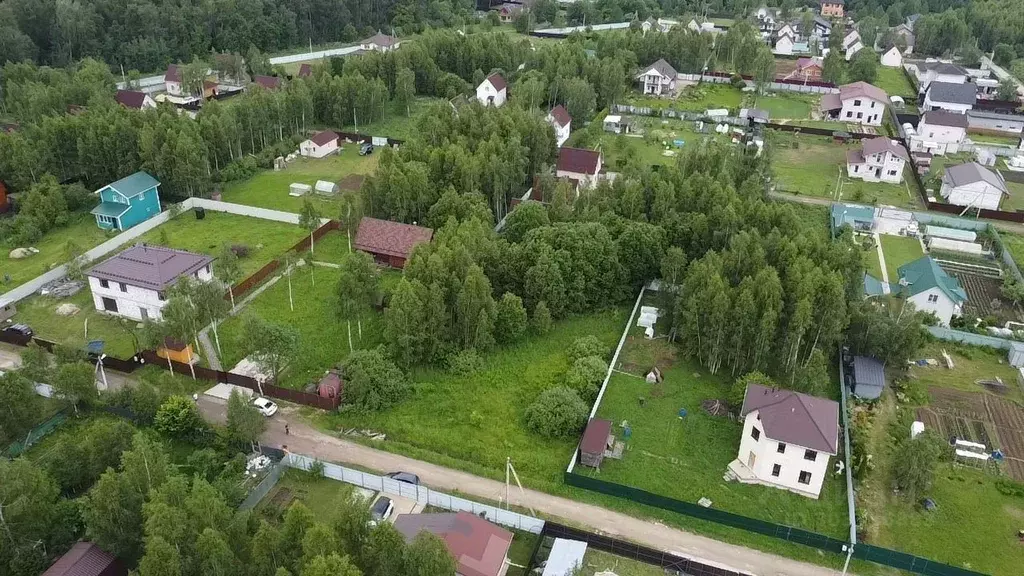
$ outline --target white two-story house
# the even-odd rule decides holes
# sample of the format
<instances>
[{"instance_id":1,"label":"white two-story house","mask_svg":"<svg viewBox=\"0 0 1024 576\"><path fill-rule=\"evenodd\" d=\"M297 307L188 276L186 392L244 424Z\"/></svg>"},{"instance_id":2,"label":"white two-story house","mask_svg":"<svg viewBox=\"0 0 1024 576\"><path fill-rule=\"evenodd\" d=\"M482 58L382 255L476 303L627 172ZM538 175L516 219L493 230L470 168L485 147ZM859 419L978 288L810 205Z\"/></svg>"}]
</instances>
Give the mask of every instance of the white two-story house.
<instances>
[{"instance_id":1,"label":"white two-story house","mask_svg":"<svg viewBox=\"0 0 1024 576\"><path fill-rule=\"evenodd\" d=\"M865 82L856 82L851 84L841 85L839 94L826 94L821 98L820 111L825 118L844 122L876 126L882 125L888 101L888 97L885 91Z\"/></svg>"},{"instance_id":2,"label":"white two-story house","mask_svg":"<svg viewBox=\"0 0 1024 576\"><path fill-rule=\"evenodd\" d=\"M957 153L966 138L969 121L967 115L938 110L924 113L915 132L911 134L909 141L911 150L915 152L923 152L935 155L941 155Z\"/></svg>"},{"instance_id":3,"label":"white two-story house","mask_svg":"<svg viewBox=\"0 0 1024 576\"><path fill-rule=\"evenodd\" d=\"M491 73L476 89L476 97L479 102L485 106L489 106L500 107L505 103L507 95L507 84L503 76L498 73Z\"/></svg>"},{"instance_id":4,"label":"white two-story house","mask_svg":"<svg viewBox=\"0 0 1024 576\"><path fill-rule=\"evenodd\" d=\"M556 178L566 178L572 181L576 186L577 192L595 186L599 179L602 167L602 157L600 151L567 147L560 147L556 167Z\"/></svg>"},{"instance_id":5,"label":"white two-story house","mask_svg":"<svg viewBox=\"0 0 1024 576\"><path fill-rule=\"evenodd\" d=\"M839 404L833 400L815 397L793 391L750 384L746 390L740 415L744 420L738 458L728 465L725 478L751 484L760 484L787 490L811 498L818 499L825 477L829 472L829 459L838 453L839 429Z\"/></svg>"},{"instance_id":6,"label":"white two-story house","mask_svg":"<svg viewBox=\"0 0 1024 576\"><path fill-rule=\"evenodd\" d=\"M913 304L916 309L934 314L942 326L949 326L952 317L961 315L968 296L956 278L948 275L931 256L925 256L898 268L898 292L893 290Z\"/></svg>"},{"instance_id":7,"label":"white two-story house","mask_svg":"<svg viewBox=\"0 0 1024 576\"><path fill-rule=\"evenodd\" d=\"M909 157L905 149L895 141L882 137L861 140L861 149L850 150L847 154L847 171L850 178L860 179L869 182L883 182L897 184L902 183L904 170Z\"/></svg>"},{"instance_id":8,"label":"white two-story house","mask_svg":"<svg viewBox=\"0 0 1024 576\"><path fill-rule=\"evenodd\" d=\"M977 100L977 86L973 83L951 83L939 81L934 81L929 85L922 108L926 111L935 110L943 110L964 115L973 108Z\"/></svg>"},{"instance_id":9,"label":"white two-story house","mask_svg":"<svg viewBox=\"0 0 1024 576\"><path fill-rule=\"evenodd\" d=\"M676 86L677 72L665 59L660 59L648 67L636 77L639 82L642 93L647 94L659 95L673 92Z\"/></svg>"},{"instance_id":10,"label":"white two-story house","mask_svg":"<svg viewBox=\"0 0 1024 576\"><path fill-rule=\"evenodd\" d=\"M857 31L851 31L844 37L842 46L844 51L844 57L846 61L850 61L856 53L864 47L861 37Z\"/></svg>"},{"instance_id":11,"label":"white two-story house","mask_svg":"<svg viewBox=\"0 0 1024 576\"><path fill-rule=\"evenodd\" d=\"M571 130L571 118L563 105L558 105L550 111L547 116L547 120L552 126L554 130L556 139L556 147L561 147L569 137Z\"/></svg>"},{"instance_id":12,"label":"white two-story house","mask_svg":"<svg viewBox=\"0 0 1024 576\"><path fill-rule=\"evenodd\" d=\"M907 62L907 70L915 75L918 85L919 93L925 93L933 82L941 82L953 84L962 84L968 81L969 74L965 68L951 63L934 60Z\"/></svg>"},{"instance_id":13,"label":"white two-story house","mask_svg":"<svg viewBox=\"0 0 1024 576\"><path fill-rule=\"evenodd\" d=\"M210 281L213 277L211 265L213 259L205 255L158 246L137 244L100 263L86 272L95 307L99 311L140 321L160 320L167 301L166 291L183 277L189 276L201 281Z\"/></svg>"},{"instance_id":14,"label":"white two-story house","mask_svg":"<svg viewBox=\"0 0 1024 576\"><path fill-rule=\"evenodd\" d=\"M173 64L170 64L165 72L164 81L165 92L171 96L182 96L183 92L182 90L180 73L177 65Z\"/></svg>"}]
</instances>

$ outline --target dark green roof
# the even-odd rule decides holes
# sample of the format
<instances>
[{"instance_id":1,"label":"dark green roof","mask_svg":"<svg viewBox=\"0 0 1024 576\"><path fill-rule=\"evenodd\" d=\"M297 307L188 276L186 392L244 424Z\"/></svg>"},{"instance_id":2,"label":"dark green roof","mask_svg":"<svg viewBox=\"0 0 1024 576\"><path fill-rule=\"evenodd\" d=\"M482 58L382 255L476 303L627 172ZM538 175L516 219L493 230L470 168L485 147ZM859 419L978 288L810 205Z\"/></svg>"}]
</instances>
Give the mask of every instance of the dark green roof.
<instances>
[{"instance_id":1,"label":"dark green roof","mask_svg":"<svg viewBox=\"0 0 1024 576\"><path fill-rule=\"evenodd\" d=\"M873 223L874 217L874 207L834 203L831 208L831 217L833 228L839 228L846 224L854 225L857 222Z\"/></svg>"},{"instance_id":2,"label":"dark green roof","mask_svg":"<svg viewBox=\"0 0 1024 576\"><path fill-rule=\"evenodd\" d=\"M112 202L102 202L90 212L95 215L114 217L118 217L131 208L128 204L124 204Z\"/></svg>"},{"instance_id":3,"label":"dark green roof","mask_svg":"<svg viewBox=\"0 0 1024 576\"><path fill-rule=\"evenodd\" d=\"M127 198L135 196L147 190L159 185L159 181L149 174L143 171L140 171L133 174L108 185L111 188Z\"/></svg>"},{"instance_id":4,"label":"dark green roof","mask_svg":"<svg viewBox=\"0 0 1024 576\"><path fill-rule=\"evenodd\" d=\"M956 279L947 274L931 256L925 256L914 261L899 267L898 272L899 278L902 285L902 293L907 296L912 296L937 287L953 301L958 304L967 301L967 294Z\"/></svg>"},{"instance_id":5,"label":"dark green roof","mask_svg":"<svg viewBox=\"0 0 1024 576\"><path fill-rule=\"evenodd\" d=\"M884 292L881 281L866 272L863 279L863 285L864 293L866 297L880 296L884 294Z\"/></svg>"}]
</instances>

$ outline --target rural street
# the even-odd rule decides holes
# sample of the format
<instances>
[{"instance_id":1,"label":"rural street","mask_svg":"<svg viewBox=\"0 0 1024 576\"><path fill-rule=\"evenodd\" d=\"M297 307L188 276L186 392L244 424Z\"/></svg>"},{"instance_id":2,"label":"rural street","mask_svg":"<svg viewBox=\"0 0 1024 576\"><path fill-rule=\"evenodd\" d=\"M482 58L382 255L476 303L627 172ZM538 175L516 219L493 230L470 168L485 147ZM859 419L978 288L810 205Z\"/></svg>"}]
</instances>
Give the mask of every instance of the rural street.
<instances>
[{"instance_id":1,"label":"rural street","mask_svg":"<svg viewBox=\"0 0 1024 576\"><path fill-rule=\"evenodd\" d=\"M528 489L521 493L513 487L510 504L532 508L553 517L606 534L708 563L745 571L760 576L822 576L839 574L834 570L722 542L592 505ZM334 437L307 425L293 409L282 406L277 415L270 419L268 428L261 439L264 444L331 462L353 464L381 472L406 471L418 474L425 484L442 491L456 491L468 497L476 496L497 502L504 496L505 485L501 482L368 447L364 445ZM222 424L226 421L226 403L218 399L202 396L198 403L204 418L211 422ZM289 426L290 434L286 435L284 429L285 421Z\"/></svg>"}]
</instances>

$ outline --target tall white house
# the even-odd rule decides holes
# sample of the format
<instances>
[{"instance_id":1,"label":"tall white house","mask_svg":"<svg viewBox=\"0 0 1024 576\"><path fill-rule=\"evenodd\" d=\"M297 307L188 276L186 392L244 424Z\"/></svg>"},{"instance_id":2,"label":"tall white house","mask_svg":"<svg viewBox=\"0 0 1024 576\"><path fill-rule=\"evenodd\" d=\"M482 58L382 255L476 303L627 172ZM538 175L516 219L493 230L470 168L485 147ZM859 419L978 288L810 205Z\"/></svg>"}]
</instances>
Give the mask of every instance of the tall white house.
<instances>
[{"instance_id":1,"label":"tall white house","mask_svg":"<svg viewBox=\"0 0 1024 576\"><path fill-rule=\"evenodd\" d=\"M888 96L884 90L865 82L856 82L851 84L841 85L839 94L825 94L821 100L820 109L824 117L845 122L875 126L880 126L883 121L888 101Z\"/></svg>"},{"instance_id":2,"label":"tall white house","mask_svg":"<svg viewBox=\"0 0 1024 576\"><path fill-rule=\"evenodd\" d=\"M166 305L166 291L182 278L189 276L201 281L210 281L213 277L211 265L213 259L205 255L158 246L137 244L100 263L86 272L95 307L99 311L140 321L162 319L162 308Z\"/></svg>"},{"instance_id":3,"label":"tall white house","mask_svg":"<svg viewBox=\"0 0 1024 576\"><path fill-rule=\"evenodd\" d=\"M547 120L552 126L554 130L556 138L556 147L561 147L569 137L571 130L571 118L564 106L558 105L550 111L547 116Z\"/></svg>"},{"instance_id":4,"label":"tall white house","mask_svg":"<svg viewBox=\"0 0 1024 576\"><path fill-rule=\"evenodd\" d=\"M941 155L957 153L966 138L969 121L967 115L938 110L924 113L915 132L911 135L909 141L911 150L915 152L923 152L935 155Z\"/></svg>"},{"instance_id":5,"label":"tall white house","mask_svg":"<svg viewBox=\"0 0 1024 576\"><path fill-rule=\"evenodd\" d=\"M600 173L602 166L602 157L600 151L567 147L560 147L556 167L556 178L567 178L576 184L577 191L595 186L600 177Z\"/></svg>"},{"instance_id":6,"label":"tall white house","mask_svg":"<svg viewBox=\"0 0 1024 576\"><path fill-rule=\"evenodd\" d=\"M676 86L677 72L665 59L660 59L649 66L636 77L639 82L642 93L647 94L659 95L674 91Z\"/></svg>"},{"instance_id":7,"label":"tall white house","mask_svg":"<svg viewBox=\"0 0 1024 576\"><path fill-rule=\"evenodd\" d=\"M861 140L862 148L849 150L847 154L847 171L850 178L860 179L869 182L883 182L895 184L901 183L903 179L904 169L910 157L902 146L895 141L883 137Z\"/></svg>"},{"instance_id":8,"label":"tall white house","mask_svg":"<svg viewBox=\"0 0 1024 576\"><path fill-rule=\"evenodd\" d=\"M759 484L787 490L811 498L818 499L825 477L829 472L829 459L838 453L839 427L839 404L833 400L815 397L793 391L750 384L746 390L740 415L744 420L738 458L728 465L725 478L751 484Z\"/></svg>"},{"instance_id":9,"label":"tall white house","mask_svg":"<svg viewBox=\"0 0 1024 576\"><path fill-rule=\"evenodd\" d=\"M1006 183L998 172L990 170L976 162L972 162L948 167L943 175L940 193L947 203L959 206L996 210L1004 196L1009 194Z\"/></svg>"},{"instance_id":10,"label":"tall white house","mask_svg":"<svg viewBox=\"0 0 1024 576\"><path fill-rule=\"evenodd\" d=\"M962 315L963 305L967 300L967 294L956 279L948 275L931 256L925 256L898 268L899 282L892 289L914 305L916 309L934 314L942 326L949 326L952 317Z\"/></svg>"},{"instance_id":11,"label":"tall white house","mask_svg":"<svg viewBox=\"0 0 1024 576\"><path fill-rule=\"evenodd\" d=\"M507 92L507 85L503 76L498 73L491 73L476 89L476 96L478 101L485 106L491 106L500 107L505 103Z\"/></svg>"},{"instance_id":12,"label":"tall white house","mask_svg":"<svg viewBox=\"0 0 1024 576\"><path fill-rule=\"evenodd\" d=\"M844 57L846 61L850 61L856 53L864 47L861 37L857 31L851 31L844 37L842 45L844 52Z\"/></svg>"},{"instance_id":13,"label":"tall white house","mask_svg":"<svg viewBox=\"0 0 1024 576\"><path fill-rule=\"evenodd\" d=\"M168 95L175 96L182 96L182 90L180 73L177 65L173 64L169 64L165 73L164 80L165 91Z\"/></svg>"},{"instance_id":14,"label":"tall white house","mask_svg":"<svg viewBox=\"0 0 1024 576\"><path fill-rule=\"evenodd\" d=\"M903 56L898 47L894 46L883 53L880 58L880 64L885 67L898 68L903 65Z\"/></svg>"}]
</instances>

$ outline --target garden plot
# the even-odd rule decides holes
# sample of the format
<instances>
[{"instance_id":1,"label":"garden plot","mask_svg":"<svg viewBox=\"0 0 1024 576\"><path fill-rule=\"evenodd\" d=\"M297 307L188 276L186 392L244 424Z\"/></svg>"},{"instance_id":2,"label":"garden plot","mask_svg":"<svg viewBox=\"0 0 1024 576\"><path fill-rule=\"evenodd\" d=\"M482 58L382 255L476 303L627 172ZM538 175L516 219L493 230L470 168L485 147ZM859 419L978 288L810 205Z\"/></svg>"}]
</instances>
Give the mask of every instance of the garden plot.
<instances>
[{"instance_id":1,"label":"garden plot","mask_svg":"<svg viewBox=\"0 0 1024 576\"><path fill-rule=\"evenodd\" d=\"M704 123L704 132L698 132L694 121L637 116L633 117L637 134L625 135L604 132L601 136L602 147L608 165L620 170L632 162L638 161L645 165L674 165L679 154L688 148L699 145L706 141L713 140L724 142L731 142L731 134L720 134L715 132L715 125L711 123Z\"/></svg>"},{"instance_id":2,"label":"garden plot","mask_svg":"<svg viewBox=\"0 0 1024 576\"><path fill-rule=\"evenodd\" d=\"M968 297L965 307L965 314L971 318L995 318L1001 324L1007 321L1017 321L1021 318L1018 311L1011 301L1004 298L1001 290L1003 283L1002 278L990 273L985 273L968 267L960 266L952 262L943 261L939 264L945 271L958 280L966 292Z\"/></svg>"}]
</instances>

